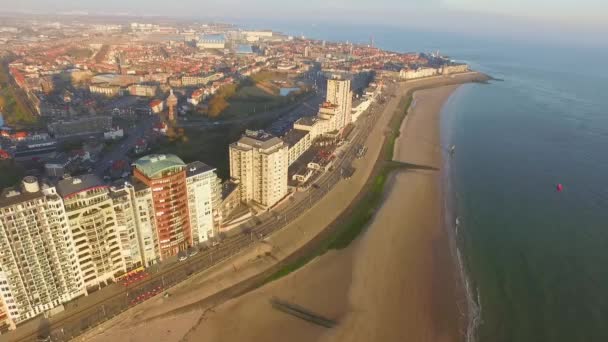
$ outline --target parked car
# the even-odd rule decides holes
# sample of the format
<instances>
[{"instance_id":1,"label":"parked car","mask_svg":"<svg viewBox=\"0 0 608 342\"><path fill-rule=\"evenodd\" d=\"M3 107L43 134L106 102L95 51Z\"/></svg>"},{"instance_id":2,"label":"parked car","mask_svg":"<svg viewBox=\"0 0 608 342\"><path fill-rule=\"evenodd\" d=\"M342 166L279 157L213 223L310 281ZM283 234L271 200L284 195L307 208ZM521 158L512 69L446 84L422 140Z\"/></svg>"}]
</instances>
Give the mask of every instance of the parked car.
<instances>
[{"instance_id":1,"label":"parked car","mask_svg":"<svg viewBox=\"0 0 608 342\"><path fill-rule=\"evenodd\" d=\"M188 254L184 252L180 252L178 255L178 261L183 261L187 260L188 256Z\"/></svg>"}]
</instances>

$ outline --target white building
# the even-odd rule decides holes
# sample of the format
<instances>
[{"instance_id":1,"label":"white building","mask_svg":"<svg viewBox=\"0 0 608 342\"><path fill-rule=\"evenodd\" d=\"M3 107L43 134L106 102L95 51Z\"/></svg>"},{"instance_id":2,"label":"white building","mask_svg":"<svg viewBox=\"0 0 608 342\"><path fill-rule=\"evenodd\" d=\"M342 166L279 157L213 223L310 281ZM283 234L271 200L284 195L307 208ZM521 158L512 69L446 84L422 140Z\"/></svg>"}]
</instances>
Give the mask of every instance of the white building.
<instances>
[{"instance_id":1,"label":"white building","mask_svg":"<svg viewBox=\"0 0 608 342\"><path fill-rule=\"evenodd\" d=\"M434 76L438 74L439 73L437 69L435 68L425 67L421 67L417 69L400 70L400 78L407 80L415 79Z\"/></svg>"},{"instance_id":2,"label":"white building","mask_svg":"<svg viewBox=\"0 0 608 342\"><path fill-rule=\"evenodd\" d=\"M365 98L357 102L356 105L352 108L351 117L351 118L353 122L357 120L371 105L373 101L372 98Z\"/></svg>"},{"instance_id":3,"label":"white building","mask_svg":"<svg viewBox=\"0 0 608 342\"><path fill-rule=\"evenodd\" d=\"M114 281L116 276L126 272L126 265L122 254L122 250L113 203L107 186L95 175L85 175L77 177L63 179L57 183L57 191L63 199L66 213L74 241L77 257L84 286L87 291L98 288L101 284Z\"/></svg>"},{"instance_id":4,"label":"white building","mask_svg":"<svg viewBox=\"0 0 608 342\"><path fill-rule=\"evenodd\" d=\"M240 140L230 145L230 174L232 178L239 181L240 200L245 203L254 202L264 207L271 207L286 196L288 192L288 146L280 139L262 131L247 131Z\"/></svg>"},{"instance_id":5,"label":"white building","mask_svg":"<svg viewBox=\"0 0 608 342\"><path fill-rule=\"evenodd\" d=\"M306 130L300 130L294 128L285 134L282 139L288 146L288 165L290 166L312 146L312 142L311 135L310 131Z\"/></svg>"},{"instance_id":6,"label":"white building","mask_svg":"<svg viewBox=\"0 0 608 342\"><path fill-rule=\"evenodd\" d=\"M116 225L120 240L122 254L127 270L129 271L137 268L143 266L139 235L139 230L135 213L134 203L131 196L132 185L127 182L119 186L112 186L109 193L113 203L114 210L116 217Z\"/></svg>"},{"instance_id":7,"label":"white building","mask_svg":"<svg viewBox=\"0 0 608 342\"><path fill-rule=\"evenodd\" d=\"M246 38L247 41L252 42L256 42L260 40L271 38L273 37L273 32L271 31L244 31L243 33Z\"/></svg>"},{"instance_id":8,"label":"white building","mask_svg":"<svg viewBox=\"0 0 608 342\"><path fill-rule=\"evenodd\" d=\"M104 139L107 140L116 140L120 139L124 137L124 131L122 128L116 127L117 128L112 128L111 130L104 132Z\"/></svg>"},{"instance_id":9,"label":"white building","mask_svg":"<svg viewBox=\"0 0 608 342\"><path fill-rule=\"evenodd\" d=\"M347 79L342 79L335 76L327 81L327 87L326 101L334 105L338 106L339 111L336 120L336 129L340 130L351 123L351 117L352 99L353 95L351 89L351 81Z\"/></svg>"},{"instance_id":10,"label":"white building","mask_svg":"<svg viewBox=\"0 0 608 342\"><path fill-rule=\"evenodd\" d=\"M89 86L89 89L91 93L100 94L108 97L112 97L118 95L120 91L120 87L119 86L109 85L103 85L93 84Z\"/></svg>"},{"instance_id":11,"label":"white building","mask_svg":"<svg viewBox=\"0 0 608 342\"><path fill-rule=\"evenodd\" d=\"M187 165L186 175L187 179L188 200L190 224L192 231L194 244L205 242L216 235L216 225L219 221L219 206L221 199L221 186L220 181L215 172L215 169L201 162L194 162Z\"/></svg>"},{"instance_id":12,"label":"white building","mask_svg":"<svg viewBox=\"0 0 608 342\"><path fill-rule=\"evenodd\" d=\"M157 247L158 245L158 238L156 234L156 226L154 206L152 191L148 186L141 182L134 180L133 186L128 187L133 205L136 223L138 230L138 235L141 259L144 266L147 267L159 261L160 252Z\"/></svg>"},{"instance_id":13,"label":"white building","mask_svg":"<svg viewBox=\"0 0 608 342\"><path fill-rule=\"evenodd\" d=\"M0 197L0 301L5 303L7 315L13 326L18 323L50 310L84 293L79 265L75 256L75 248L62 201L53 187L41 186L35 177L25 177L21 189L6 189Z\"/></svg>"}]
</instances>

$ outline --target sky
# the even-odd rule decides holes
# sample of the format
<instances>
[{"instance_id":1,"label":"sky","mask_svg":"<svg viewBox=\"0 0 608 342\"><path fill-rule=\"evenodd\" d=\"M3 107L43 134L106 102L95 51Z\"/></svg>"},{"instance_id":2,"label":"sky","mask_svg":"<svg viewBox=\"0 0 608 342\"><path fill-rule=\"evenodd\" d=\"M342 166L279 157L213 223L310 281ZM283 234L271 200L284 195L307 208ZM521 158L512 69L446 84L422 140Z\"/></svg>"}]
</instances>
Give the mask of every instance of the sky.
<instances>
[{"instance_id":1,"label":"sky","mask_svg":"<svg viewBox=\"0 0 608 342\"><path fill-rule=\"evenodd\" d=\"M302 0L222 0L218 1L200 0L21 0L15 1L1 0L0 11L34 12L41 13L59 13L83 11L92 14L114 14L176 16L208 18L222 20L253 18L261 20L314 22L329 22L355 24L362 21L368 24L381 24L420 28L446 29L467 32L513 33L520 34L546 32L554 35L565 34L589 34L601 37L608 33L608 0Z\"/></svg>"}]
</instances>

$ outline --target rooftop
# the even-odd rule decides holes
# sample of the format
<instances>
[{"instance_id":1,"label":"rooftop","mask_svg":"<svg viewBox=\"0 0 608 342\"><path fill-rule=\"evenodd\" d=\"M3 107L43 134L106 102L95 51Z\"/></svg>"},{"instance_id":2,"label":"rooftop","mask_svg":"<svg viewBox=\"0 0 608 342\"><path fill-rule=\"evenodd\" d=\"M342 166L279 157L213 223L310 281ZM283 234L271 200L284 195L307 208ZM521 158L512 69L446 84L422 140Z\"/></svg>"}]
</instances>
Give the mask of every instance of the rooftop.
<instances>
[{"instance_id":1,"label":"rooftop","mask_svg":"<svg viewBox=\"0 0 608 342\"><path fill-rule=\"evenodd\" d=\"M253 148L257 148L265 150L280 145L284 142L281 139L271 134L264 131L253 131L247 130L245 133L237 143L237 147L242 147L247 146Z\"/></svg>"},{"instance_id":2,"label":"rooftop","mask_svg":"<svg viewBox=\"0 0 608 342\"><path fill-rule=\"evenodd\" d=\"M311 126L315 124L319 119L315 116L306 116L302 117L295 122L295 124L303 125L307 126Z\"/></svg>"},{"instance_id":3,"label":"rooftop","mask_svg":"<svg viewBox=\"0 0 608 342\"><path fill-rule=\"evenodd\" d=\"M213 170L215 170L216 169L212 167L199 161L195 161L187 165L187 177L191 177L200 174Z\"/></svg>"},{"instance_id":4,"label":"rooftop","mask_svg":"<svg viewBox=\"0 0 608 342\"><path fill-rule=\"evenodd\" d=\"M180 158L174 155L170 154L153 154L141 158L134 162L134 166L141 172L145 175L150 178L157 176L164 171L170 169L178 167L185 167L186 165Z\"/></svg>"},{"instance_id":5,"label":"rooftop","mask_svg":"<svg viewBox=\"0 0 608 342\"><path fill-rule=\"evenodd\" d=\"M23 202L32 200L45 196L41 191L33 192L22 191L18 185L14 187L4 189L0 195L0 207L5 207L17 204Z\"/></svg>"},{"instance_id":6,"label":"rooftop","mask_svg":"<svg viewBox=\"0 0 608 342\"><path fill-rule=\"evenodd\" d=\"M66 178L58 182L56 188L59 195L64 198L69 197L73 195L93 188L100 187L105 187L105 186L101 179L97 176L93 174L82 175L82 176Z\"/></svg>"},{"instance_id":7,"label":"rooftop","mask_svg":"<svg viewBox=\"0 0 608 342\"><path fill-rule=\"evenodd\" d=\"M308 131L296 129L292 129L283 136L283 141L289 146L293 146L295 145L309 133Z\"/></svg>"}]
</instances>

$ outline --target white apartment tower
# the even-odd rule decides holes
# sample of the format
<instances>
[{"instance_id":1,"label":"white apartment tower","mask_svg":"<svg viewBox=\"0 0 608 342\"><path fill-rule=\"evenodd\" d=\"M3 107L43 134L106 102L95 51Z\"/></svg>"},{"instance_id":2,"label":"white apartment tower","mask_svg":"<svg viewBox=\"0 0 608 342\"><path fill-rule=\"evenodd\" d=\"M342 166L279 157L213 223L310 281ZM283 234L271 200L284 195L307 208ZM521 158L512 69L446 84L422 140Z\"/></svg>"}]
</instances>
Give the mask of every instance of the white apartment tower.
<instances>
[{"instance_id":1,"label":"white apartment tower","mask_svg":"<svg viewBox=\"0 0 608 342\"><path fill-rule=\"evenodd\" d=\"M158 249L158 238L156 234L156 222L154 218L155 213L153 204L152 189L141 182L134 180L133 186L128 187L133 205L135 216L136 224L138 228L138 234L140 253L144 267L147 267L159 261L160 252Z\"/></svg>"},{"instance_id":2,"label":"white apartment tower","mask_svg":"<svg viewBox=\"0 0 608 342\"><path fill-rule=\"evenodd\" d=\"M74 243L62 201L53 187L41 185L35 177L25 177L20 188L6 189L0 197L0 302L4 302L6 313L14 328L15 324L52 309L84 293L79 265L75 256Z\"/></svg>"},{"instance_id":3,"label":"white apartment tower","mask_svg":"<svg viewBox=\"0 0 608 342\"><path fill-rule=\"evenodd\" d=\"M126 272L126 265L124 260L116 216L114 210L114 205L107 186L96 175L84 175L79 177L67 178L59 181L57 185L57 191L63 199L66 213L76 249L75 253L79 263L85 289L92 289L109 280L114 281L116 275Z\"/></svg>"},{"instance_id":4,"label":"white apartment tower","mask_svg":"<svg viewBox=\"0 0 608 342\"><path fill-rule=\"evenodd\" d=\"M219 223L220 210L214 210L219 208L219 203L221 199L221 186L220 181L215 172L215 169L201 162L197 161L187 165L186 174L186 180L188 195L188 203L190 222L192 228L193 240L194 244L205 242L216 235L216 228Z\"/></svg>"},{"instance_id":5,"label":"white apartment tower","mask_svg":"<svg viewBox=\"0 0 608 342\"><path fill-rule=\"evenodd\" d=\"M116 222L117 230L119 234L122 253L125 264L128 271L135 269L144 265L142 261L138 226L131 194L132 184L125 183L118 186L112 186L109 193L112 200L116 217Z\"/></svg>"},{"instance_id":6,"label":"white apartment tower","mask_svg":"<svg viewBox=\"0 0 608 342\"><path fill-rule=\"evenodd\" d=\"M271 207L286 196L288 192L288 147L282 140L263 131L246 131L240 140L230 145L229 151L230 157L230 176L239 182L240 201L247 203L253 202L265 207Z\"/></svg>"},{"instance_id":7,"label":"white apartment tower","mask_svg":"<svg viewBox=\"0 0 608 342\"><path fill-rule=\"evenodd\" d=\"M338 114L336 117L336 129L340 130L351 122L352 100L353 95L351 89L351 81L348 79L343 79L336 76L334 76L328 80L327 85L326 101L333 105L338 106Z\"/></svg>"}]
</instances>

